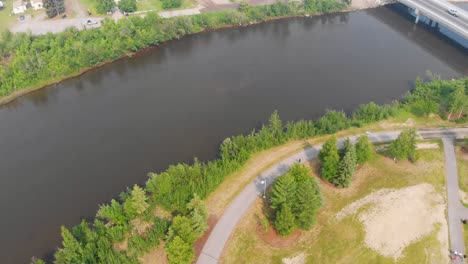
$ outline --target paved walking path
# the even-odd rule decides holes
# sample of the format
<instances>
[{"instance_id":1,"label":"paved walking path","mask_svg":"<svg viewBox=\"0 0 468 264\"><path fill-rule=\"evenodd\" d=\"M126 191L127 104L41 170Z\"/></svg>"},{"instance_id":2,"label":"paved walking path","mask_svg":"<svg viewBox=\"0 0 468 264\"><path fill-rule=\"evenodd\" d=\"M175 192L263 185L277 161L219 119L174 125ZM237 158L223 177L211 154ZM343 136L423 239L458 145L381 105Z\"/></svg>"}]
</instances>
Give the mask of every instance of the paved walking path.
<instances>
[{"instance_id":1,"label":"paved walking path","mask_svg":"<svg viewBox=\"0 0 468 264\"><path fill-rule=\"evenodd\" d=\"M451 250L463 253L465 253L465 247L463 235L461 219L468 219L468 209L464 207L459 198L459 190L457 169L455 153L453 142L453 138L446 137L442 139L444 147L445 159L446 180L448 211L448 221L450 246ZM465 263L460 259L457 261L453 261L453 263Z\"/></svg>"},{"instance_id":2,"label":"paved walking path","mask_svg":"<svg viewBox=\"0 0 468 264\"><path fill-rule=\"evenodd\" d=\"M264 189L273 182L275 178L287 172L291 166L299 160L303 161L315 159L323 145L319 144L307 148L297 153L274 165L261 174L238 195L228 207L217 223L205 244L196 264L214 264L218 262L227 241L234 230L238 222L251 206L258 196L263 194ZM419 136L424 139L441 138L460 138L468 136L468 128L456 128L454 129L438 129L418 130ZM384 132L367 133L373 143L383 143L392 141L397 138L401 131L388 131ZM354 142L360 135L356 135L348 137ZM340 138L338 144L341 145L346 138ZM458 184L454 193L458 194ZM264 179L265 184L261 184Z\"/></svg>"}]
</instances>

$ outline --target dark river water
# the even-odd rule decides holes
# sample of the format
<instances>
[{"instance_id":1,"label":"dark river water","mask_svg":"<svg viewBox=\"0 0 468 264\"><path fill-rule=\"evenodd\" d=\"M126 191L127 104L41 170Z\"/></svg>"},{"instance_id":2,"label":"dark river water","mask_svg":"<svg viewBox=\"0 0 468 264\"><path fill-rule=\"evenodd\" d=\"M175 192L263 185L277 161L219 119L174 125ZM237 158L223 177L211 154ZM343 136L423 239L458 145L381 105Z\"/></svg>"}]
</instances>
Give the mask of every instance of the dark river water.
<instances>
[{"instance_id":1,"label":"dark river water","mask_svg":"<svg viewBox=\"0 0 468 264\"><path fill-rule=\"evenodd\" d=\"M195 156L202 160L215 158L218 144L229 135L249 132L267 119L274 110L278 110L283 120L318 117L327 109L351 110L361 103L372 101L383 103L399 98L410 89L416 76L426 76L427 70L448 79L468 74L468 53L445 39L418 26L388 7L371 10L310 18L282 20L244 28L230 29L187 37L131 58L121 60L21 98L0 109L0 263L28 263L31 256L48 257L60 243L60 225L69 227L79 223L80 219L94 216L98 205L107 202L133 183L145 183L147 172L164 170L170 163L191 161Z\"/></svg>"}]
</instances>

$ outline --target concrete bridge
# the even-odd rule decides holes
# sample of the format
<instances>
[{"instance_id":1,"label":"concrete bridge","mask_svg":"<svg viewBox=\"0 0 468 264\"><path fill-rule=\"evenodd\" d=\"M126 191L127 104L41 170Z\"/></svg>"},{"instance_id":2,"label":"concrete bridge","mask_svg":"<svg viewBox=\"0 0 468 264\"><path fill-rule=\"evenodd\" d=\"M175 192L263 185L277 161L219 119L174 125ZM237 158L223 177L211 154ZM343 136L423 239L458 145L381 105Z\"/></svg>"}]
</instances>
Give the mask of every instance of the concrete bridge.
<instances>
[{"instance_id":1,"label":"concrete bridge","mask_svg":"<svg viewBox=\"0 0 468 264\"><path fill-rule=\"evenodd\" d=\"M463 37L463 38L468 39L468 13L464 10L444 0L397 0L401 3L415 10L416 18L415 23L418 23L421 14L422 15L434 21L431 23L438 23L443 25L449 29ZM451 15L447 12L449 9L458 10L458 17Z\"/></svg>"}]
</instances>

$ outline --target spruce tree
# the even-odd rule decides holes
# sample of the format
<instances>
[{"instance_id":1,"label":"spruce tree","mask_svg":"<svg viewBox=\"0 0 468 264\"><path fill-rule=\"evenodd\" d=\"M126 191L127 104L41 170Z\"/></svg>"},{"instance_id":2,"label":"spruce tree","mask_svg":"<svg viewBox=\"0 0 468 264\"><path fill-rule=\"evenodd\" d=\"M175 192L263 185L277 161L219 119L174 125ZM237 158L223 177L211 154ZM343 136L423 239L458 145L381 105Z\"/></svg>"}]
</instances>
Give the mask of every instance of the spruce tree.
<instances>
[{"instance_id":1,"label":"spruce tree","mask_svg":"<svg viewBox=\"0 0 468 264\"><path fill-rule=\"evenodd\" d=\"M354 149L353 147L350 151L346 152L343 158L340 162L337 177L333 179L333 183L341 187L346 187L350 185L351 180L354 175L356 167L356 163L355 154L353 150Z\"/></svg>"},{"instance_id":2,"label":"spruce tree","mask_svg":"<svg viewBox=\"0 0 468 264\"><path fill-rule=\"evenodd\" d=\"M184 241L190 244L192 244L196 239L197 238L193 231L192 221L188 218L184 216L176 216L173 220L172 225L170 226L166 240L168 241L172 241L175 237L179 237Z\"/></svg>"},{"instance_id":3,"label":"spruce tree","mask_svg":"<svg viewBox=\"0 0 468 264\"><path fill-rule=\"evenodd\" d=\"M208 211L207 211L205 203L200 199L198 195L195 194L194 198L187 204L187 209L188 209L190 213L189 214L190 219L192 222L193 231L196 237L200 237L206 231L208 227L207 223L208 217Z\"/></svg>"},{"instance_id":4,"label":"spruce tree","mask_svg":"<svg viewBox=\"0 0 468 264\"><path fill-rule=\"evenodd\" d=\"M324 143L322 149L319 154L319 158L322 163L321 172L322 177L327 181L331 181L336 176L339 164L339 155L337 145L337 141L336 137L331 137Z\"/></svg>"},{"instance_id":5,"label":"spruce tree","mask_svg":"<svg viewBox=\"0 0 468 264\"><path fill-rule=\"evenodd\" d=\"M287 173L280 177L275 181L272 189L271 198L271 207L274 209L279 210L280 206L287 203L290 207L294 202L294 195L296 191L296 183L294 178L291 173Z\"/></svg>"},{"instance_id":6,"label":"spruce tree","mask_svg":"<svg viewBox=\"0 0 468 264\"><path fill-rule=\"evenodd\" d=\"M67 263L82 263L82 256L83 250L80 244L71 233L68 229L63 226L61 227L62 243L63 247L58 250L55 255L56 261L54 262L58 264Z\"/></svg>"},{"instance_id":7,"label":"spruce tree","mask_svg":"<svg viewBox=\"0 0 468 264\"><path fill-rule=\"evenodd\" d=\"M274 223L276 231L282 236L286 236L290 235L293 231L295 227L295 218L288 204L283 204L276 214L276 218Z\"/></svg>"},{"instance_id":8,"label":"spruce tree","mask_svg":"<svg viewBox=\"0 0 468 264\"><path fill-rule=\"evenodd\" d=\"M195 257L194 249L190 243L188 243L178 236L177 235L174 239L168 242L165 247L168 258L170 264L190 264L194 261Z\"/></svg>"},{"instance_id":9,"label":"spruce tree","mask_svg":"<svg viewBox=\"0 0 468 264\"><path fill-rule=\"evenodd\" d=\"M315 214L322 204L322 200L321 195L318 184L316 182L310 175L310 173L306 167L302 166L297 166L297 172L298 173L294 174L297 184L296 197L296 201L293 205L292 211L296 219L296 225L301 229L308 230L312 225L315 221Z\"/></svg>"},{"instance_id":10,"label":"spruce tree","mask_svg":"<svg viewBox=\"0 0 468 264\"><path fill-rule=\"evenodd\" d=\"M149 205L147 202L147 196L145 192L142 188L135 184L130 194L126 199L124 203L124 210L127 215L131 218L133 218L144 213L149 207Z\"/></svg>"},{"instance_id":11,"label":"spruce tree","mask_svg":"<svg viewBox=\"0 0 468 264\"><path fill-rule=\"evenodd\" d=\"M370 141L369 137L366 135L362 135L364 136L359 137L355 146L356 150L357 164L362 164L370 160L374 157L375 152L373 146L373 145Z\"/></svg>"}]
</instances>

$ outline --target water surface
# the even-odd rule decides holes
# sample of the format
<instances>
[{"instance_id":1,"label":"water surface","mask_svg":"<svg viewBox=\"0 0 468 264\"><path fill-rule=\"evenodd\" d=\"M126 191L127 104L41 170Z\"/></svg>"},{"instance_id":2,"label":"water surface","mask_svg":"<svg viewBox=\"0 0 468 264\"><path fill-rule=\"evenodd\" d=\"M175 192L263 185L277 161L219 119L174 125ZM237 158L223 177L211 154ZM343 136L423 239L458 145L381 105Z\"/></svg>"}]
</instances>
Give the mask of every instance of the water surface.
<instances>
[{"instance_id":1,"label":"water surface","mask_svg":"<svg viewBox=\"0 0 468 264\"><path fill-rule=\"evenodd\" d=\"M289 19L243 28L218 31L183 38L129 59L124 59L92 71L82 76L30 94L0 109L0 243L2 263L28 263L31 256L48 257L60 241L60 225L72 226L94 215L99 204L107 202L133 183L144 183L149 171L161 171L174 162L189 162L195 156L202 160L214 159L219 143L232 134L246 133L268 119L269 115L276 109L284 120L319 117L327 108L349 111L361 103L372 101L382 104L399 98L410 89L415 76L424 76L427 70L447 78L459 77L468 74L468 54L438 35L417 26L390 8L380 8L372 10L300 19Z\"/></svg>"}]
</instances>

